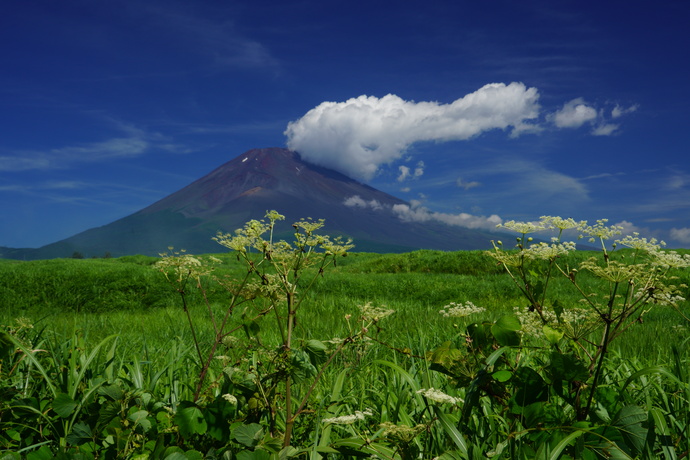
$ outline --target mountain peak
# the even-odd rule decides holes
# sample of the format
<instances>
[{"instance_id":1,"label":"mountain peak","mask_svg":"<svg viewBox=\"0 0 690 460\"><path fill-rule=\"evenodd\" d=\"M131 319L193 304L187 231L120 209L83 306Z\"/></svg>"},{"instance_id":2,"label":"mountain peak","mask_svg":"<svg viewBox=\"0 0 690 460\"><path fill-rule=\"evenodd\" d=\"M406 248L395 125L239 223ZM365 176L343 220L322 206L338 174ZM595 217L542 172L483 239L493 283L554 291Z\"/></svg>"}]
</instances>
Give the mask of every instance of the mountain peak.
<instances>
[{"instance_id":1,"label":"mountain peak","mask_svg":"<svg viewBox=\"0 0 690 460\"><path fill-rule=\"evenodd\" d=\"M262 148L247 151L176 192L131 215L102 227L91 229L61 241L13 257L41 258L68 257L76 251L86 256L99 256L107 252L115 256L134 254L156 255L172 246L193 253L216 252L222 249L211 239L218 231L231 232L253 219L263 219L267 210L275 210L286 216L285 228L276 230L279 238L290 238L291 222L310 217L325 220L324 234L352 237L358 251L383 252L398 252L419 249L434 249L451 250L488 248L491 237L489 233L432 222L403 222L395 212L395 206L408 204L402 200L332 170L303 161L298 153L284 148Z\"/></svg>"}]
</instances>

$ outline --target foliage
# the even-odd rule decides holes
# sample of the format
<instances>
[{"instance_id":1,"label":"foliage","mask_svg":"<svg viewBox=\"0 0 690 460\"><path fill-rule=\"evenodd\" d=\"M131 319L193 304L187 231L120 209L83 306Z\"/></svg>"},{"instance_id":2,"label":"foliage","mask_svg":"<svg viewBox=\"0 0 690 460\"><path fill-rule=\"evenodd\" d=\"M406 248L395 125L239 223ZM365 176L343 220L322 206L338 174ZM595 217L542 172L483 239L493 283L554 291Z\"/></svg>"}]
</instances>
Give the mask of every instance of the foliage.
<instances>
[{"instance_id":1,"label":"foliage","mask_svg":"<svg viewBox=\"0 0 690 460\"><path fill-rule=\"evenodd\" d=\"M158 259L139 257L97 260L65 260L21 263L0 260L5 325L0 332L0 458L214 458L237 459L337 458L438 459L679 458L690 456L690 387L688 342L670 317L688 315L685 283L690 255L662 250L661 243L634 235L609 244L617 228L550 217L535 223L505 223L519 234L517 247L505 250L499 241L489 253L421 251L400 255L348 253L351 244L319 235L323 221L304 220L294 224L294 242L273 241L274 226L282 217L271 211L265 221L252 221L233 234L219 234L215 239L232 252L213 256L196 256L172 250ZM664 337L677 337L666 354L623 355L631 346L658 347L660 330ZM601 252L577 251L563 236L577 232L597 238ZM550 244L530 241L529 234L550 229L558 233ZM77 330L56 326L71 314ZM23 316L38 313L51 316L33 323Z\"/></svg>"}]
</instances>

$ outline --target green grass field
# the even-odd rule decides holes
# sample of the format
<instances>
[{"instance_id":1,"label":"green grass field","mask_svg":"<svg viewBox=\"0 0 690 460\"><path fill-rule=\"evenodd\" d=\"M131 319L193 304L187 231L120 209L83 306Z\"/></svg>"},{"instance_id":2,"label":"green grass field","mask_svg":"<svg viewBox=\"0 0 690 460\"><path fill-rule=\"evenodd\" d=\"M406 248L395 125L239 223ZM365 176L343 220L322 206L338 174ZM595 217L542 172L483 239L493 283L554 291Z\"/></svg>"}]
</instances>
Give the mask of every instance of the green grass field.
<instances>
[{"instance_id":1,"label":"green grass field","mask_svg":"<svg viewBox=\"0 0 690 460\"><path fill-rule=\"evenodd\" d=\"M570 394L556 377L555 350L567 357L576 353L567 345L507 348L494 328L484 349L475 342L466 358L460 359L470 323L487 321L492 324L517 308L529 306L496 260L479 251L444 252L424 250L405 254L350 253L318 278L306 296L295 326L296 347L311 364L287 366L304 373L292 374L295 400L305 400L289 449L276 441L288 422L281 414L286 408L285 388L271 379L286 371L280 357L281 335L268 313L262 321L247 321L262 305L260 299L235 308L228 324L239 344L215 352L201 400L194 400L194 383L215 337L209 311L221 318L230 304L230 295L212 279L240 280L247 270L232 254L215 254L222 262L202 282L203 290L184 290L201 350L195 352L194 341L179 295L153 265L160 259L140 256L84 260L64 259L24 262L0 260L0 320L3 330L1 371L3 375L0 450L12 458L138 458L226 458L230 459L317 458L681 458L688 455L690 380L687 369L690 304L682 301L678 309L657 305L614 343L592 413L584 420L577 420ZM361 333L354 324L364 304L396 311L390 316L367 326L367 340L354 340L340 351L338 341ZM438 313L445 305L470 301L487 311L462 318L447 318ZM554 279L550 292L567 308L580 300L566 279ZM418 391L434 387L463 403L436 403ZM567 264L574 267L594 254L585 252L568 255ZM580 274L584 287L602 289L600 280ZM675 284L690 284L690 271L677 270ZM359 411L364 415L353 423L343 423L336 418ZM231 391L239 401L232 408L221 397ZM533 398L532 393L545 393L527 404L515 398ZM581 385L573 375L561 379L571 385ZM450 340L450 350L440 347Z\"/></svg>"}]
</instances>

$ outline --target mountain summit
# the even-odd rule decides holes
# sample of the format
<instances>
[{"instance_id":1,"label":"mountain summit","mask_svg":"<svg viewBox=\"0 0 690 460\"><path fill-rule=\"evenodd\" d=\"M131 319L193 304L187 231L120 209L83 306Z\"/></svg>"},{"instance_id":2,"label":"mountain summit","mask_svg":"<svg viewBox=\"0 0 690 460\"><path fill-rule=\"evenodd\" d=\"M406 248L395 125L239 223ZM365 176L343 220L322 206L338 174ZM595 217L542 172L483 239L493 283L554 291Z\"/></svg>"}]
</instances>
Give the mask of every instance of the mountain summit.
<instances>
[{"instance_id":1,"label":"mountain summit","mask_svg":"<svg viewBox=\"0 0 690 460\"><path fill-rule=\"evenodd\" d=\"M267 210L275 210L287 217L283 228L277 227L278 236L288 240L292 222L304 218L325 219L324 233L332 236L341 235L354 239L355 251L398 252L422 249L453 250L487 248L491 237L490 233L437 223L403 222L394 211L395 205L408 205L405 201L368 186L335 171L304 162L296 152L281 148L265 148L248 151L180 190L131 215L102 227L94 228L58 242L36 249L0 251L0 257L36 259L42 258L69 257L76 251L87 257L100 256L107 252L114 256L133 254L156 255L171 246L193 253L219 252L224 249L211 240L218 231L232 232L250 219L262 219Z\"/></svg>"}]
</instances>

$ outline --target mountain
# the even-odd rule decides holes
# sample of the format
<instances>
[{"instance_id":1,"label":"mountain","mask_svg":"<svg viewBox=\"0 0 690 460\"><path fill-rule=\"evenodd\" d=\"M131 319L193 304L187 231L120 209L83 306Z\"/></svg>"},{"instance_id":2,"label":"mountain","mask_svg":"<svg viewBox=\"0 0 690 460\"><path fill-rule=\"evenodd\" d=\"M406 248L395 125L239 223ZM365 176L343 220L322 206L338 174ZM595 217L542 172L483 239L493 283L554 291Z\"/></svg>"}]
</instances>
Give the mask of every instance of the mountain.
<instances>
[{"instance_id":1,"label":"mountain","mask_svg":"<svg viewBox=\"0 0 690 460\"><path fill-rule=\"evenodd\" d=\"M392 207L409 203L352 179L338 172L302 161L298 153L283 148L266 148L248 151L180 190L133 214L104 226L88 230L63 240L35 249L20 249L0 248L0 258L35 259L69 257L77 252L86 257L100 257L107 253L113 256L137 254L156 255L167 250L170 246L193 253L219 252L225 250L211 239L218 231L232 232L250 219L262 219L266 211L274 209L286 216L283 228L277 227L278 236L290 240L291 223L303 218L325 219L324 234L352 237L356 251L382 252L400 252L422 249L454 250L488 248L493 235L487 232L429 222L402 222Z\"/></svg>"}]
</instances>

